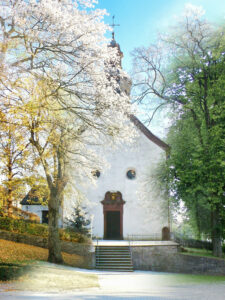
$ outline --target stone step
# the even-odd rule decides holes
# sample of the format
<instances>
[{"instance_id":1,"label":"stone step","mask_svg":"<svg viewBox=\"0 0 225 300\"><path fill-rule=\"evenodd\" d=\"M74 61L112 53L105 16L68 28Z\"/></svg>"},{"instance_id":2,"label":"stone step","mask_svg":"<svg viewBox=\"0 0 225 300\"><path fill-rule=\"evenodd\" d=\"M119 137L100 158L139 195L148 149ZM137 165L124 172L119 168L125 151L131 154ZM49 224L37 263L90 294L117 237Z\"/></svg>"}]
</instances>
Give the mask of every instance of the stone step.
<instances>
[{"instance_id":1,"label":"stone step","mask_svg":"<svg viewBox=\"0 0 225 300\"><path fill-rule=\"evenodd\" d=\"M129 255L130 255L130 252L108 252L106 251L98 252L99 251L95 252L100 255L126 255L124 256Z\"/></svg>"},{"instance_id":2,"label":"stone step","mask_svg":"<svg viewBox=\"0 0 225 300\"><path fill-rule=\"evenodd\" d=\"M104 246L96 246L96 249L101 250L113 250L117 251L122 250L128 250L129 252L129 247L125 246L121 247L113 247L109 246L111 247L107 246L108 247Z\"/></svg>"},{"instance_id":3,"label":"stone step","mask_svg":"<svg viewBox=\"0 0 225 300\"><path fill-rule=\"evenodd\" d=\"M103 264L98 264L97 263L96 268L98 267L105 268L113 267L111 268L131 268L131 269L133 268L132 264L111 264L105 263Z\"/></svg>"},{"instance_id":4,"label":"stone step","mask_svg":"<svg viewBox=\"0 0 225 300\"><path fill-rule=\"evenodd\" d=\"M96 261L131 261L130 257L123 258L117 257L119 258L111 257L95 257L97 258Z\"/></svg>"},{"instance_id":5,"label":"stone step","mask_svg":"<svg viewBox=\"0 0 225 300\"><path fill-rule=\"evenodd\" d=\"M130 252L96 252L96 255L115 255L119 256L119 255L123 256L124 255L125 256L130 255Z\"/></svg>"},{"instance_id":6,"label":"stone step","mask_svg":"<svg viewBox=\"0 0 225 300\"><path fill-rule=\"evenodd\" d=\"M101 252L104 251L119 252L129 252L129 249L96 249L96 250Z\"/></svg>"},{"instance_id":7,"label":"stone step","mask_svg":"<svg viewBox=\"0 0 225 300\"><path fill-rule=\"evenodd\" d=\"M103 255L108 256L116 256L114 257L119 256L123 257L130 256L130 253L113 253L101 252L103 253L97 252L96 255L101 256Z\"/></svg>"},{"instance_id":8,"label":"stone step","mask_svg":"<svg viewBox=\"0 0 225 300\"><path fill-rule=\"evenodd\" d=\"M132 261L131 260L127 261L129 260L126 261L122 260L98 260L97 259L96 264L102 264L106 263L115 264L132 264Z\"/></svg>"},{"instance_id":9,"label":"stone step","mask_svg":"<svg viewBox=\"0 0 225 300\"><path fill-rule=\"evenodd\" d=\"M97 247L96 248L96 269L106 270L121 271L126 271L130 272L133 271L133 266L129 247L127 246L99 246Z\"/></svg>"},{"instance_id":10,"label":"stone step","mask_svg":"<svg viewBox=\"0 0 225 300\"><path fill-rule=\"evenodd\" d=\"M108 264L104 264L102 265L96 265L96 268L103 268L101 269L106 268L110 268L117 269L117 268L119 269L124 268L129 269L133 269L133 266L131 265L116 265Z\"/></svg>"},{"instance_id":11,"label":"stone step","mask_svg":"<svg viewBox=\"0 0 225 300\"><path fill-rule=\"evenodd\" d=\"M120 253L126 253L127 251L127 253L131 251L127 250L118 250L106 249L102 249L100 250L96 250L96 252L105 252Z\"/></svg>"},{"instance_id":12,"label":"stone step","mask_svg":"<svg viewBox=\"0 0 225 300\"><path fill-rule=\"evenodd\" d=\"M109 271L125 272L133 272L133 268L127 267L129 268L121 267L117 267L119 266L114 267L110 267L102 266L104 267L98 266L96 266L96 269L100 270Z\"/></svg>"},{"instance_id":13,"label":"stone step","mask_svg":"<svg viewBox=\"0 0 225 300\"><path fill-rule=\"evenodd\" d=\"M96 251L102 252L103 251L118 252L129 252L129 249L109 249L111 248L104 249L106 248L102 249L97 248Z\"/></svg>"}]
</instances>

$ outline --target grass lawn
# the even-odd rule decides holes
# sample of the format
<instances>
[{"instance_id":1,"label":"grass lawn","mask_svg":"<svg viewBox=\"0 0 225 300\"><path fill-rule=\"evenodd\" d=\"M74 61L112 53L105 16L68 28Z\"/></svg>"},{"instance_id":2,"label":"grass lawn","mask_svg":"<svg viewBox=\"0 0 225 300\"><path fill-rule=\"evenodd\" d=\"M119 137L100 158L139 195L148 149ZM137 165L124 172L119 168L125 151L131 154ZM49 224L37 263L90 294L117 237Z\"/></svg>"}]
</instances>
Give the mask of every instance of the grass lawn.
<instances>
[{"instance_id":1,"label":"grass lawn","mask_svg":"<svg viewBox=\"0 0 225 300\"><path fill-rule=\"evenodd\" d=\"M47 263L48 251L49 250L38 247L29 245L0 239L0 282L3 289L7 289L6 280L18 279L13 284L13 289L21 290L48 291L53 290L53 291L78 289L94 287L98 287L98 277L93 274L79 272L68 267L68 266L77 267L85 267L86 263L83 257L75 254L71 255L63 252L63 256L66 266L56 265Z\"/></svg>"},{"instance_id":2,"label":"grass lawn","mask_svg":"<svg viewBox=\"0 0 225 300\"><path fill-rule=\"evenodd\" d=\"M11 263L16 264L14 263L25 264L31 264L32 262L39 261L47 261L48 255L48 250L43 248L25 244L19 243L14 242L0 239L0 263ZM66 265L72 266L75 267L87 267L87 265L83 257L75 254L68 254L63 252L62 254Z\"/></svg>"},{"instance_id":3,"label":"grass lawn","mask_svg":"<svg viewBox=\"0 0 225 300\"><path fill-rule=\"evenodd\" d=\"M221 259L225 259L225 255L224 252L222 258L219 258L212 255L212 251L210 250L202 249L194 248L190 248L186 247L184 248L186 252L182 252L182 254L191 255L200 256L204 256L214 258Z\"/></svg>"},{"instance_id":4,"label":"grass lawn","mask_svg":"<svg viewBox=\"0 0 225 300\"><path fill-rule=\"evenodd\" d=\"M206 284L221 283L225 283L225 276L214 276L206 275L186 274L171 274L171 273L166 275L162 274L161 281L163 281L168 283L171 285L178 285L185 284L183 285L190 284Z\"/></svg>"}]
</instances>

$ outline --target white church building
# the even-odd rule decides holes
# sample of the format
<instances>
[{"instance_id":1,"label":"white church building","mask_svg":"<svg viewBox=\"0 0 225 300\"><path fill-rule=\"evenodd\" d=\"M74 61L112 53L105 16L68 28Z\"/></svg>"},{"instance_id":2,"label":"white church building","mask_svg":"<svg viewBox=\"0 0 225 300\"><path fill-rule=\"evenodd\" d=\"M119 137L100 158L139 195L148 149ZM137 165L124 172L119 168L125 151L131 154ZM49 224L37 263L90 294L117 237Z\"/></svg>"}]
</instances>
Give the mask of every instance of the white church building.
<instances>
[{"instance_id":1,"label":"white church building","mask_svg":"<svg viewBox=\"0 0 225 300\"><path fill-rule=\"evenodd\" d=\"M167 201L154 185L154 180L152 180L157 164L162 157L166 157L168 146L162 141L150 132L135 116L131 116L131 120L136 126L138 133L134 143L128 146L126 144L114 151L106 151L106 157L107 161L110 165L103 174L96 170L97 181L97 185L90 187L86 190L85 196L93 202L90 213L94 216L93 221L93 235L100 238L109 239L126 239L132 236L136 239L147 237L161 236L162 229L169 226L168 221L168 205Z\"/></svg>"},{"instance_id":2,"label":"white church building","mask_svg":"<svg viewBox=\"0 0 225 300\"><path fill-rule=\"evenodd\" d=\"M158 162L162 159L166 159L168 152L169 146L156 136L146 127L141 123L139 119L132 115L129 120L136 126L137 134L135 141L131 144L125 144L113 151L109 149L104 151L106 160L110 166L103 172L95 170L93 176L96 176L96 185L87 185L83 190L84 195L92 204L88 212L89 216L92 216L91 227L93 237L107 239L127 239L132 237L135 239L143 239L146 237L161 237L163 228L169 228L169 211L168 202L163 191L157 190L154 178L154 173ZM47 219L48 208L39 204L38 201L29 202L29 194L21 201L22 209L37 214L40 218L41 222L45 223ZM128 95L130 92L131 80L127 77L121 77L121 87ZM120 55L122 58L122 53L113 36L111 43L111 47L117 47ZM62 215L67 214L62 211ZM63 205L66 209L67 204Z\"/></svg>"}]
</instances>

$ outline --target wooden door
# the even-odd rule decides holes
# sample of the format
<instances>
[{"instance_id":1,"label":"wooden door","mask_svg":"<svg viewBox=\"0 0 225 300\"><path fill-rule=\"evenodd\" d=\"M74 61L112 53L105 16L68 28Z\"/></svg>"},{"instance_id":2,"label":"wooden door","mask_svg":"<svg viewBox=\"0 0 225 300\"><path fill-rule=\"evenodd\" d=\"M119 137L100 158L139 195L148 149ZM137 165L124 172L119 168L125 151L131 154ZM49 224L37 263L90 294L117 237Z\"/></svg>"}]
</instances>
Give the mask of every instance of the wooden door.
<instances>
[{"instance_id":1,"label":"wooden door","mask_svg":"<svg viewBox=\"0 0 225 300\"><path fill-rule=\"evenodd\" d=\"M120 211L108 211L106 217L106 238L109 239L121 239L120 226Z\"/></svg>"}]
</instances>

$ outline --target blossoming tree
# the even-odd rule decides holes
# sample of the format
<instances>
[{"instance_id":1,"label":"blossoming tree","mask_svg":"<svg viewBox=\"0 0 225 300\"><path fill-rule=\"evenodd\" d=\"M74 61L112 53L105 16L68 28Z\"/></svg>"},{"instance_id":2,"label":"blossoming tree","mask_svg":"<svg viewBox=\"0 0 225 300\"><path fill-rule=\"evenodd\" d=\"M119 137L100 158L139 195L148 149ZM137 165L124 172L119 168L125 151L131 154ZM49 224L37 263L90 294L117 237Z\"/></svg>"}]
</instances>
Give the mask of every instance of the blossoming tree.
<instances>
[{"instance_id":1,"label":"blossoming tree","mask_svg":"<svg viewBox=\"0 0 225 300\"><path fill-rule=\"evenodd\" d=\"M1 74L0 89L2 99L11 95L12 105L17 108L19 114L23 116L22 121L15 119L16 125L26 128L29 139L40 159L50 192L49 207L49 261L58 263L62 261L58 230L59 210L62 203L64 190L71 176L71 167L76 168L78 175L90 174L91 167L100 159L92 150L90 145L102 142L116 144L125 139L130 139L132 133L130 122L124 122L125 117L130 113L130 103L128 97L119 90L117 79L110 75L110 66L117 64L118 58L116 50L108 46L104 34L108 28L103 22L104 10L94 9L95 0L14 0L8 1L0 0L0 43L1 51L0 64Z\"/></svg>"}]
</instances>

